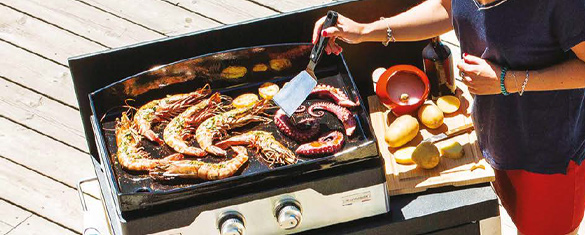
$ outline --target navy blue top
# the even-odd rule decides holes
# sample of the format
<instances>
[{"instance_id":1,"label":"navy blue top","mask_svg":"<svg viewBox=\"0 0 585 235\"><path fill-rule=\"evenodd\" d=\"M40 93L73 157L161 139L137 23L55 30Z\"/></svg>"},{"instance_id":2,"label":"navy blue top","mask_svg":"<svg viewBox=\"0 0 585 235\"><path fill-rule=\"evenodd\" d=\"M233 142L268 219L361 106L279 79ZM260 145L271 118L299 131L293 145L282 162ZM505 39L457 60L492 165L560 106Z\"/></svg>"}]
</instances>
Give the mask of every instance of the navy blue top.
<instances>
[{"instance_id":1,"label":"navy blue top","mask_svg":"<svg viewBox=\"0 0 585 235\"><path fill-rule=\"evenodd\" d=\"M478 134L479 145L488 162L495 168L502 170L520 169L543 174L565 173L570 160L575 160L579 165L585 157L585 88L559 91L525 92L522 97L517 93L506 96L501 94L476 96L472 108L472 118ZM462 52L477 56L514 70L535 70L544 68L576 57L570 48L585 40L585 0L500 0L487 5L482 5L472 0L452 0L453 25L460 42ZM524 79L524 73L517 78L519 86Z\"/></svg>"}]
</instances>

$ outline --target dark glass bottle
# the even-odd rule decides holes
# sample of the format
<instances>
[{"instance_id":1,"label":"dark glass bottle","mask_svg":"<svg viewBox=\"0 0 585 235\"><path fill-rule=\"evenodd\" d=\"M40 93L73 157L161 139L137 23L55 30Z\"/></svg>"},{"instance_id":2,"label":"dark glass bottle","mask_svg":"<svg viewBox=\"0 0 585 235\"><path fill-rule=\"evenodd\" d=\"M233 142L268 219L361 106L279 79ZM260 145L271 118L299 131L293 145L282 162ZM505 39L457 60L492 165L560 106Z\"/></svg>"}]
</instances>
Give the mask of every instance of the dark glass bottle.
<instances>
[{"instance_id":1,"label":"dark glass bottle","mask_svg":"<svg viewBox=\"0 0 585 235\"><path fill-rule=\"evenodd\" d=\"M449 48L441 42L440 37L434 37L431 41L423 50L422 55L424 62L424 69L430 84L430 93L429 97L435 100L440 97L446 95L454 95L456 88L453 70L452 56Z\"/></svg>"}]
</instances>

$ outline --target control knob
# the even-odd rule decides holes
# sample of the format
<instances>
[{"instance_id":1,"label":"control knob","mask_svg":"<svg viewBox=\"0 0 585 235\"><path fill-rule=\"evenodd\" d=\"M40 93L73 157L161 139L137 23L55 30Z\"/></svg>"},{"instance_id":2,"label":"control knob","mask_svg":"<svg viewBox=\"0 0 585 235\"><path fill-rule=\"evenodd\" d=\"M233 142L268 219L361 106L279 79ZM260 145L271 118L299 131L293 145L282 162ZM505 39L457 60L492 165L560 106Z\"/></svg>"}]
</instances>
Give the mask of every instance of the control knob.
<instances>
[{"instance_id":1,"label":"control knob","mask_svg":"<svg viewBox=\"0 0 585 235\"><path fill-rule=\"evenodd\" d=\"M299 205L296 201L294 202L284 202L279 206L276 214L278 223L281 228L287 230L293 229L299 226L302 220L302 215L301 210Z\"/></svg>"},{"instance_id":2,"label":"control knob","mask_svg":"<svg viewBox=\"0 0 585 235\"><path fill-rule=\"evenodd\" d=\"M244 235L245 231L244 221L243 218L240 214L236 212L231 212L233 213L228 213L220 217L219 224L220 235Z\"/></svg>"}]
</instances>

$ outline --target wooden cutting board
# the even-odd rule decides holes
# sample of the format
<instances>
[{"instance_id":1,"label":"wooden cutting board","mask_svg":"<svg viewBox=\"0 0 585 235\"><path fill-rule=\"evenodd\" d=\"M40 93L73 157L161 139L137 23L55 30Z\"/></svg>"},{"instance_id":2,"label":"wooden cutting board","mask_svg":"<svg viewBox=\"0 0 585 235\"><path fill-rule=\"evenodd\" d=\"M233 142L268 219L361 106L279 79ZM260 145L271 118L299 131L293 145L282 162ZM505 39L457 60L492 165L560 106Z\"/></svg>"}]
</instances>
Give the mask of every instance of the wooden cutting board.
<instances>
[{"instance_id":1,"label":"wooden cutting board","mask_svg":"<svg viewBox=\"0 0 585 235\"><path fill-rule=\"evenodd\" d=\"M385 162L386 176L390 195L396 195L414 193L424 191L431 188L453 185L454 186L461 186L493 181L495 179L493 170L487 163L483 157L477 143L477 139L475 131L461 135L436 143L439 148L450 141L456 140L463 146L465 153L463 157L458 159L441 158L440 164L436 167L430 170L418 168L414 165L402 165L395 162L393 153L400 148L390 148L385 141L384 137L385 129L397 118L379 100L377 96L368 96L371 120L376 137L379 151ZM445 115L444 124L439 128L434 130L426 128L419 120L420 130L418 136L402 147L409 146L415 146L424 139L436 134L458 127L471 122L471 118L469 117L471 96L458 88L458 95L461 101L461 107L456 113L449 115ZM416 113L412 113L413 117L416 117ZM434 103L430 100L425 103Z\"/></svg>"}]
</instances>

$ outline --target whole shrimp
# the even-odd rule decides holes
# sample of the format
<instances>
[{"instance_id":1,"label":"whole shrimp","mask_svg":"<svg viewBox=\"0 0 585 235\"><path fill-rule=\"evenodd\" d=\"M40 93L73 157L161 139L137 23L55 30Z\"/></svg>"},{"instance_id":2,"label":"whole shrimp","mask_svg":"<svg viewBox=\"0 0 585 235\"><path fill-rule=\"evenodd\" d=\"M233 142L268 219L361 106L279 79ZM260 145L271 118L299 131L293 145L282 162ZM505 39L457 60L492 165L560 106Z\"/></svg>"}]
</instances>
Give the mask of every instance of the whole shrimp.
<instances>
[{"instance_id":1,"label":"whole shrimp","mask_svg":"<svg viewBox=\"0 0 585 235\"><path fill-rule=\"evenodd\" d=\"M208 99L204 100L189 108L171 120L164 130L163 138L165 143L167 144L176 151L183 154L201 157L207 155L207 152L200 148L193 146L189 146L187 140L192 138L195 130L205 120L217 114L218 111L222 109L221 101L221 97L219 93L215 93Z\"/></svg>"},{"instance_id":2,"label":"whole shrimp","mask_svg":"<svg viewBox=\"0 0 585 235\"><path fill-rule=\"evenodd\" d=\"M134 116L134 122L138 128L138 132L150 140L162 144L165 142L151 129L153 123L167 121L184 111L193 104L209 95L212 92L208 83L205 86L190 93L173 95L160 99L151 101L139 108Z\"/></svg>"},{"instance_id":3,"label":"whole shrimp","mask_svg":"<svg viewBox=\"0 0 585 235\"><path fill-rule=\"evenodd\" d=\"M268 122L272 120L268 118L255 115L263 112L267 107L268 109L269 100L262 100L251 106L230 110L230 111L216 115L204 121L196 130L196 139L202 149L211 154L218 156L226 156L225 150L213 145L213 140L221 136L227 135L227 130L243 126L251 122L260 122L258 121Z\"/></svg>"},{"instance_id":4,"label":"whole shrimp","mask_svg":"<svg viewBox=\"0 0 585 235\"><path fill-rule=\"evenodd\" d=\"M235 145L241 145L245 144L255 147L262 153L263 159L271 165L277 164L280 165L287 165L296 163L298 159L292 151L277 141L271 133L263 131L250 131L243 134L231 137L225 140L218 142L216 146L224 149L230 146Z\"/></svg>"},{"instance_id":5,"label":"whole shrimp","mask_svg":"<svg viewBox=\"0 0 585 235\"><path fill-rule=\"evenodd\" d=\"M218 163L209 163L196 160L188 160L172 161L165 165L160 165L150 172L150 176L156 179L163 180L169 180L175 178L197 178L205 180L215 180L227 178L235 174L241 166L245 164L249 159L246 148L241 146L235 146L231 148L238 154L234 158Z\"/></svg>"},{"instance_id":6,"label":"whole shrimp","mask_svg":"<svg viewBox=\"0 0 585 235\"><path fill-rule=\"evenodd\" d=\"M174 160L179 160L183 158L183 155L176 153L162 159L155 159L149 158L149 154L139 147L139 143L142 137L136 132L134 124L130 120L126 113L122 113L121 118L117 120L116 129L117 157L119 163L124 169L134 171L145 171L153 169L158 165L167 163Z\"/></svg>"}]
</instances>

